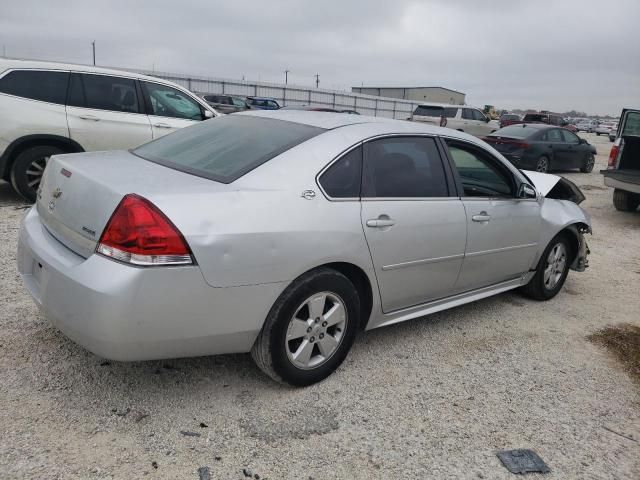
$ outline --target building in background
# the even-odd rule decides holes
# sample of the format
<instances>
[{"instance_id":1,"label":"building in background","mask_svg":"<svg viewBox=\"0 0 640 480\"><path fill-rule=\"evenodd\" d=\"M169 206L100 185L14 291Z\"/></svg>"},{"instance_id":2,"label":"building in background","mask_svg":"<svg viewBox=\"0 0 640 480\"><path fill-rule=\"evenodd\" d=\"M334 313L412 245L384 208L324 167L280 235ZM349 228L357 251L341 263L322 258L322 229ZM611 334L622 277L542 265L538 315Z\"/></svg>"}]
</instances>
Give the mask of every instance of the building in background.
<instances>
[{"instance_id":1,"label":"building in background","mask_svg":"<svg viewBox=\"0 0 640 480\"><path fill-rule=\"evenodd\" d=\"M392 98L418 102L425 102L423 101L461 105L465 104L465 93L442 87L366 87L352 87L352 92L376 96Z\"/></svg>"}]
</instances>

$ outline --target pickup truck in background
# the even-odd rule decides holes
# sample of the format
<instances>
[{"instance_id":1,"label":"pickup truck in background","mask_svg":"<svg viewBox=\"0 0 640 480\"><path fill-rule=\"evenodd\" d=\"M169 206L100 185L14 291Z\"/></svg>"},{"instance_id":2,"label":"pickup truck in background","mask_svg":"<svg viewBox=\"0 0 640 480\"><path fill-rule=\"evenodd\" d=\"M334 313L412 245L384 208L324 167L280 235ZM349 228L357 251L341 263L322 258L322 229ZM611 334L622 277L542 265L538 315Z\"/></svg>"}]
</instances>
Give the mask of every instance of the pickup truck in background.
<instances>
[{"instance_id":1,"label":"pickup truck in background","mask_svg":"<svg viewBox=\"0 0 640 480\"><path fill-rule=\"evenodd\" d=\"M622 211L636 211L640 203L640 110L623 109L616 134L616 139L611 149L607 169L600 171L604 176L604 184L614 189L613 202L616 209Z\"/></svg>"},{"instance_id":2,"label":"pickup truck in background","mask_svg":"<svg viewBox=\"0 0 640 480\"><path fill-rule=\"evenodd\" d=\"M546 111L542 111L539 113L528 113L519 121L513 121L508 124L547 124L566 128L574 133L577 133L577 128L565 120L562 115Z\"/></svg>"}]
</instances>

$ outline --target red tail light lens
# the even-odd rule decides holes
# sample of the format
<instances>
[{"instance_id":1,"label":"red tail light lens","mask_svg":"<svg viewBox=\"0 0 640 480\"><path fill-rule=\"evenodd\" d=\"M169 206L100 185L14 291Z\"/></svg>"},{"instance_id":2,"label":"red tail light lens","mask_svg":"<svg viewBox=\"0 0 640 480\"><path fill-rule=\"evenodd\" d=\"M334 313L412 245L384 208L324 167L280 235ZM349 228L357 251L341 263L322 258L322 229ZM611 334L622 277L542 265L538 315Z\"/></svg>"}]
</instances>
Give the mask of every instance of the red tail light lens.
<instances>
[{"instance_id":1,"label":"red tail light lens","mask_svg":"<svg viewBox=\"0 0 640 480\"><path fill-rule=\"evenodd\" d=\"M134 194L130 194L125 196L113 213L104 230L98 243L96 252L111 258L127 263L144 266L159 265L184 265L193 263L191 252L183 236L175 226L157 207L147 200Z\"/></svg>"},{"instance_id":2,"label":"red tail light lens","mask_svg":"<svg viewBox=\"0 0 640 480\"><path fill-rule=\"evenodd\" d=\"M616 164L620 149L619 138L614 144L611 149L609 157L607 169L612 169L616 168Z\"/></svg>"}]
</instances>

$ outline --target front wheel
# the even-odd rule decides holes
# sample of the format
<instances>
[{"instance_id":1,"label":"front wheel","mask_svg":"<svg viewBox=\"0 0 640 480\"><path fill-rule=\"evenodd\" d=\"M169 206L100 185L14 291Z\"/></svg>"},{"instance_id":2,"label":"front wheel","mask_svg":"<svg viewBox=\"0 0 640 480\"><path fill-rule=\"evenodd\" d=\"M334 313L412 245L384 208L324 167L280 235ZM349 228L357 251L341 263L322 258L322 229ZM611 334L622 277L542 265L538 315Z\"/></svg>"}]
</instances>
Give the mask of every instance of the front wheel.
<instances>
[{"instance_id":1,"label":"front wheel","mask_svg":"<svg viewBox=\"0 0 640 480\"><path fill-rule=\"evenodd\" d=\"M589 154L588 154L583 165L579 170L583 173L588 173L592 172L593 169L595 164L595 155L591 153Z\"/></svg>"},{"instance_id":2,"label":"front wheel","mask_svg":"<svg viewBox=\"0 0 640 480\"><path fill-rule=\"evenodd\" d=\"M360 320L360 303L358 293L351 281L337 271L325 267L303 275L293 282L280 296L271 309L251 352L254 361L265 373L277 381L295 386L305 386L321 381L332 373L345 359L353 343Z\"/></svg>"},{"instance_id":3,"label":"front wheel","mask_svg":"<svg viewBox=\"0 0 640 480\"><path fill-rule=\"evenodd\" d=\"M566 279L570 265L571 259L571 247L567 236L562 233L553 238L543 253L537 265L535 274L528 284L524 286L520 289L523 294L528 297L537 300L548 300L556 296L561 289Z\"/></svg>"},{"instance_id":4,"label":"front wheel","mask_svg":"<svg viewBox=\"0 0 640 480\"><path fill-rule=\"evenodd\" d=\"M37 191L49 158L53 155L65 153L62 149L52 146L36 146L26 149L18 155L13 164L11 170L11 182L15 190L22 196L29 201L34 202L36 199Z\"/></svg>"}]
</instances>

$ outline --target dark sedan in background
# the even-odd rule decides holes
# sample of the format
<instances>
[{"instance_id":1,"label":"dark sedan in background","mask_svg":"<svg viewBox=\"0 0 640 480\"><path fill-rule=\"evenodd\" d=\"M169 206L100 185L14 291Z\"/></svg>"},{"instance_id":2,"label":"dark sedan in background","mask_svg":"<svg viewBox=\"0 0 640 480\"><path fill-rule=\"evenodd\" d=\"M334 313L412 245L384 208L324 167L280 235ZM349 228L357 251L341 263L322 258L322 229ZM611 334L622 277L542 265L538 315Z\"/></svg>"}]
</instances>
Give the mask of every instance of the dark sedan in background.
<instances>
[{"instance_id":1,"label":"dark sedan in background","mask_svg":"<svg viewBox=\"0 0 640 480\"><path fill-rule=\"evenodd\" d=\"M578 169L584 173L591 172L594 166L596 149L586 141L567 129L543 124L519 124L505 127L482 139L493 147L518 168L545 172L553 170Z\"/></svg>"}]
</instances>

